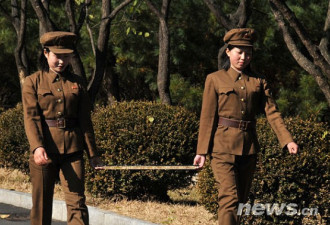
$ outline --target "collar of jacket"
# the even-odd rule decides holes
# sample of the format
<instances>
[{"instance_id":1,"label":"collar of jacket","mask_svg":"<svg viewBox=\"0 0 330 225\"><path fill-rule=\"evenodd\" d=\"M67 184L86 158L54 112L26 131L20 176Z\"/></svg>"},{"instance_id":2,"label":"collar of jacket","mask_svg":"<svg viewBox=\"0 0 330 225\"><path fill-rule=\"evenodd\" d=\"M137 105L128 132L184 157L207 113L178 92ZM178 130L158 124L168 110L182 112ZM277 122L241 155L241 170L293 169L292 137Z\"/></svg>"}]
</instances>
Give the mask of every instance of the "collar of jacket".
<instances>
[{"instance_id":1,"label":"collar of jacket","mask_svg":"<svg viewBox=\"0 0 330 225\"><path fill-rule=\"evenodd\" d=\"M64 80L66 79L67 75L68 74L66 70L61 73L57 73L54 71L50 69L49 68L49 72L46 72L46 74L48 78L48 80L52 83L59 81L56 79L59 78L60 78Z\"/></svg>"},{"instance_id":2,"label":"collar of jacket","mask_svg":"<svg viewBox=\"0 0 330 225\"><path fill-rule=\"evenodd\" d=\"M249 76L244 73L241 72L241 73L237 71L231 67L227 70L227 73L231 76L229 77L233 78L234 82L238 81L240 76L245 77L243 78L247 80L247 81L249 80Z\"/></svg>"}]
</instances>

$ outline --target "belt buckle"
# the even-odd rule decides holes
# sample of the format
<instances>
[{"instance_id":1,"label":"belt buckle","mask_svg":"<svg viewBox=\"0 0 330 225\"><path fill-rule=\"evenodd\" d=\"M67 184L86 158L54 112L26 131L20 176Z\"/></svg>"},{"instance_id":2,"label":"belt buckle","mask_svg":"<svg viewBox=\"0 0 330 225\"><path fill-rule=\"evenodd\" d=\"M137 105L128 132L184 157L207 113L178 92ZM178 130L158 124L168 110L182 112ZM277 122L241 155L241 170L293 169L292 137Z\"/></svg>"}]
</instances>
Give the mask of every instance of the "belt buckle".
<instances>
[{"instance_id":1,"label":"belt buckle","mask_svg":"<svg viewBox=\"0 0 330 225\"><path fill-rule=\"evenodd\" d=\"M56 126L57 124L57 128L63 129L66 128L66 122L64 118L58 118L57 121Z\"/></svg>"},{"instance_id":2,"label":"belt buckle","mask_svg":"<svg viewBox=\"0 0 330 225\"><path fill-rule=\"evenodd\" d=\"M239 125L239 129L243 130L244 131L248 130L247 129L247 127L248 123L242 120L240 120Z\"/></svg>"}]
</instances>

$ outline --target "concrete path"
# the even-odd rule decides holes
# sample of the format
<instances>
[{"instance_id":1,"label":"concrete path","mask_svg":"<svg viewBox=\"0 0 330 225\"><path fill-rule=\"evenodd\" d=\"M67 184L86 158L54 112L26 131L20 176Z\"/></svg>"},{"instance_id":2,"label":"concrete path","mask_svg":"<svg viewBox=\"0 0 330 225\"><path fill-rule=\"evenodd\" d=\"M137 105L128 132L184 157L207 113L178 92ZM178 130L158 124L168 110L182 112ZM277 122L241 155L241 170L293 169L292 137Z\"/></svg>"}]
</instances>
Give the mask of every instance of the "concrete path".
<instances>
[{"instance_id":1,"label":"concrete path","mask_svg":"<svg viewBox=\"0 0 330 225\"><path fill-rule=\"evenodd\" d=\"M30 225L29 215L30 211L29 209L14 206L6 204L0 203L0 225ZM66 222L52 220L52 225L66 225Z\"/></svg>"},{"instance_id":2,"label":"concrete path","mask_svg":"<svg viewBox=\"0 0 330 225\"><path fill-rule=\"evenodd\" d=\"M0 214L6 214L6 209L8 209L8 212L17 213L18 217L25 218L25 222L27 218L28 213L32 206L31 194L8 190L0 189L0 202L3 208L1 208ZM90 221L90 225L158 225L153 223L145 221L132 218L115 213L99 209L94 207L88 206L89 212ZM53 203L53 219L60 221L66 221L66 206L64 201L54 200ZM17 221L13 222L13 221L2 219L0 219L0 225L18 225L29 224L29 219L27 223L19 223ZM67 223L54 222L52 225L63 225Z\"/></svg>"}]
</instances>

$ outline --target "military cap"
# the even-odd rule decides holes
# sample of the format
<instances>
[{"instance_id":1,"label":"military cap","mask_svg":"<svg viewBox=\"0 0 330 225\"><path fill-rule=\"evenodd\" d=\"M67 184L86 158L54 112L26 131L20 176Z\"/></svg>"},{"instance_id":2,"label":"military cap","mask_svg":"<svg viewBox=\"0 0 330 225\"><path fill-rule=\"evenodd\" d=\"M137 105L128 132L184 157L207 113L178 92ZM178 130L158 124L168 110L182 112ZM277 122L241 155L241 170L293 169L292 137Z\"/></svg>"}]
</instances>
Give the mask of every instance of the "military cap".
<instances>
[{"instance_id":1,"label":"military cap","mask_svg":"<svg viewBox=\"0 0 330 225\"><path fill-rule=\"evenodd\" d=\"M47 48L52 52L56 54L63 54L72 53L74 50L74 45L77 37L74 33L68 32L59 31L55 31L53 32L48 32L44 34L40 37L40 42L43 46Z\"/></svg>"},{"instance_id":2,"label":"military cap","mask_svg":"<svg viewBox=\"0 0 330 225\"><path fill-rule=\"evenodd\" d=\"M253 42L257 41L256 40L256 33L254 29L248 28L235 28L237 29L233 29L227 32L224 37L224 42L231 45L242 46L253 46Z\"/></svg>"}]
</instances>

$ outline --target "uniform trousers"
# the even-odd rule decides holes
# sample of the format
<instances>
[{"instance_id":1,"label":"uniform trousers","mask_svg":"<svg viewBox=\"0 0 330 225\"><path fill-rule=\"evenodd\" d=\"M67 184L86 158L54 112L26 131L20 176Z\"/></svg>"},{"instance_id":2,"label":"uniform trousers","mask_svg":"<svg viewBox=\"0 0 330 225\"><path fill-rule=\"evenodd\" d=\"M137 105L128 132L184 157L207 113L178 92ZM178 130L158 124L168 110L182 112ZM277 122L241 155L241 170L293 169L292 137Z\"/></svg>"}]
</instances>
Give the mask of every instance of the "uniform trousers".
<instances>
[{"instance_id":1,"label":"uniform trousers","mask_svg":"<svg viewBox=\"0 0 330 225\"><path fill-rule=\"evenodd\" d=\"M51 225L52 215L52 206L55 182L59 179L65 195L65 199L67 207L67 225L88 225L89 223L88 209L85 203L84 186L84 162L82 151L70 154L48 154L49 162L47 165L40 166L34 163L33 155L30 156L29 164L32 187L32 200L33 204L30 217L32 225Z\"/></svg>"},{"instance_id":2,"label":"uniform trousers","mask_svg":"<svg viewBox=\"0 0 330 225\"><path fill-rule=\"evenodd\" d=\"M255 154L253 155L242 155L244 156L221 153L212 153L211 162L212 171L213 171L218 189L218 219L219 225L239 225L240 221L240 216L237 215L237 212L239 203L246 203L251 185L256 165L257 158Z\"/></svg>"}]
</instances>

